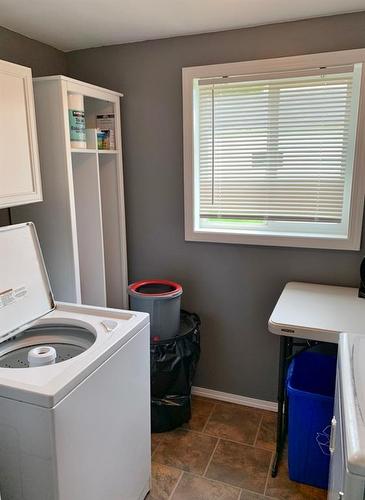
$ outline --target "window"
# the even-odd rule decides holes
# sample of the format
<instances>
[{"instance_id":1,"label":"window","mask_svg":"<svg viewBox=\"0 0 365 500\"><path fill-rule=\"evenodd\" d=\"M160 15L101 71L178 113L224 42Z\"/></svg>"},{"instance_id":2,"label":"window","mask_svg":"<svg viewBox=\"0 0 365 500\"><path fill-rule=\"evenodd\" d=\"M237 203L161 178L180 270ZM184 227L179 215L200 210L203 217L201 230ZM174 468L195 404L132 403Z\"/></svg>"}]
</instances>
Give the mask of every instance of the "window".
<instances>
[{"instance_id":1,"label":"window","mask_svg":"<svg viewBox=\"0 0 365 500\"><path fill-rule=\"evenodd\" d=\"M185 227L187 240L359 250L360 245L363 204L364 155L362 142L364 114L361 105L364 51L357 50L307 56L190 68L183 68L185 207Z\"/></svg>"}]
</instances>

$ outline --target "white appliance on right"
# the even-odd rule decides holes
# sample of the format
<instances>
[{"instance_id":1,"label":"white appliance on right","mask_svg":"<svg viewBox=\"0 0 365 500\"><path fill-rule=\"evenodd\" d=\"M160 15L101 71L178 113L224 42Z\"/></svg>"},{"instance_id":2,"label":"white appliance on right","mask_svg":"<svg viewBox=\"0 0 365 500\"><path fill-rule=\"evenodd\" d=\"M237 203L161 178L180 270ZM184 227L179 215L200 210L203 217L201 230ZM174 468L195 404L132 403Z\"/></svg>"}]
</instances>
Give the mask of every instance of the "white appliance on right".
<instances>
[{"instance_id":1,"label":"white appliance on right","mask_svg":"<svg viewBox=\"0 0 365 500\"><path fill-rule=\"evenodd\" d=\"M330 445L331 459L328 493L328 500L364 500L365 496L365 335L341 333L339 343L335 403L332 424Z\"/></svg>"}]
</instances>

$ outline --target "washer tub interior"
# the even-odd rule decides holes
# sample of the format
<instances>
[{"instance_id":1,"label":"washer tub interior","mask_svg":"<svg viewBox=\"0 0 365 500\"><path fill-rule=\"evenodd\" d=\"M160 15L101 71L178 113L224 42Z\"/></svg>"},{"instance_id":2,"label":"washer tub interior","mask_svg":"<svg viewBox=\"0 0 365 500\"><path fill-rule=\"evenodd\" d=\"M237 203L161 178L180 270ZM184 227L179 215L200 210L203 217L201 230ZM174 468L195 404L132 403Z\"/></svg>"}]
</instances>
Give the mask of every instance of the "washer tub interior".
<instances>
[{"instance_id":1,"label":"washer tub interior","mask_svg":"<svg viewBox=\"0 0 365 500\"><path fill-rule=\"evenodd\" d=\"M37 347L53 347L56 351L56 356L55 363L64 362L81 354L91 347L97 338L94 333L84 327L66 324L43 324L32 327L0 344L0 368L29 368L28 355L29 351Z\"/></svg>"}]
</instances>

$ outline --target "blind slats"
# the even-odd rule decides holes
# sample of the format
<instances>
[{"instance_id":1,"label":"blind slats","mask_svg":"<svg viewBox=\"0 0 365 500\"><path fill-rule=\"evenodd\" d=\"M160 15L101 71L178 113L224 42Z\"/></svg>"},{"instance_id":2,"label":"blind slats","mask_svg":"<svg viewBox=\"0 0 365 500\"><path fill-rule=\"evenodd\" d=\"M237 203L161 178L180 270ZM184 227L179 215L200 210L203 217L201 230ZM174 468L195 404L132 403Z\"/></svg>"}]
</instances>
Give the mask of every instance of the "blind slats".
<instances>
[{"instance_id":1,"label":"blind slats","mask_svg":"<svg viewBox=\"0 0 365 500\"><path fill-rule=\"evenodd\" d=\"M345 184L348 171L348 157L352 140L351 123L353 72L349 69L347 73L305 76L257 81L241 81L201 83L198 89L198 121L200 218L216 220L261 220L313 222L340 222L343 218Z\"/></svg>"}]
</instances>

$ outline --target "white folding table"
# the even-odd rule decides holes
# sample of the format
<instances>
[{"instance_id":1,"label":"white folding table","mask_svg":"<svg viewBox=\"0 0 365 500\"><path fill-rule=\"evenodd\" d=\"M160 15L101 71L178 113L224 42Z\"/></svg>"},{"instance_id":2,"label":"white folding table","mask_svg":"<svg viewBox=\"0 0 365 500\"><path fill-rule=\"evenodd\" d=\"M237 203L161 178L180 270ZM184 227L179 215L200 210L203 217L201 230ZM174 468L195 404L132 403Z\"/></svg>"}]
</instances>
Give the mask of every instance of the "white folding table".
<instances>
[{"instance_id":1,"label":"white folding table","mask_svg":"<svg viewBox=\"0 0 365 500\"><path fill-rule=\"evenodd\" d=\"M276 476L279 462L285 442L287 427L287 408L285 392L285 381L288 364L293 356L293 346L300 346L305 349L321 342L337 343L340 332L355 333L365 333L365 299L358 297L358 289L354 288L294 282L290 282L285 287L268 322L269 331L280 336L280 351L278 393L278 408L276 452L272 467L272 477ZM293 339L300 339L298 342Z\"/></svg>"}]
</instances>

